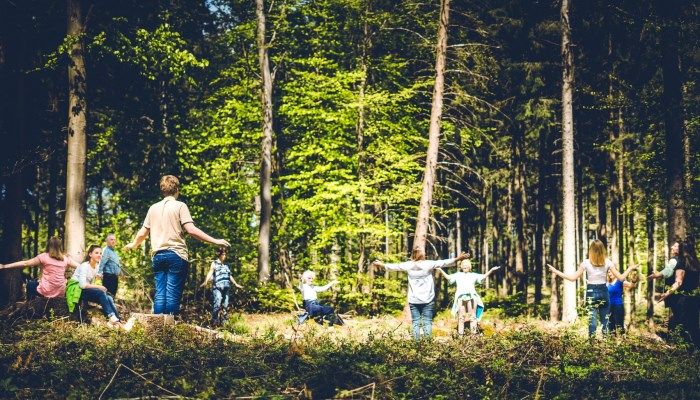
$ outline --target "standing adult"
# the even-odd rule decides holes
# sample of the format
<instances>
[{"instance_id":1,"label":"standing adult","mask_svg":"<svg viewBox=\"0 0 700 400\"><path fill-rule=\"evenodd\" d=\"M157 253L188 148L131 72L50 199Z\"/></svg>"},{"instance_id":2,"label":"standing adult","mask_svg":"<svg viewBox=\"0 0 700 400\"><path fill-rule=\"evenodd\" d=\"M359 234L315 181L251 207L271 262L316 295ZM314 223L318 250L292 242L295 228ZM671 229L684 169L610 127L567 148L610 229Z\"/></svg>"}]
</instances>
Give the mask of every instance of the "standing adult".
<instances>
[{"instance_id":1,"label":"standing adult","mask_svg":"<svg viewBox=\"0 0 700 400\"><path fill-rule=\"evenodd\" d=\"M16 262L4 265L0 265L0 269L21 268L37 266L41 268L41 278L38 280L32 280L28 281L26 286L27 294L27 300L31 300L38 295L47 298L60 297L64 296L67 281L65 277L66 266L70 266L76 268L79 264L68 255L64 253L62 240L57 237L51 237L47 243L46 251L31 259Z\"/></svg>"},{"instance_id":2,"label":"standing adult","mask_svg":"<svg viewBox=\"0 0 700 400\"><path fill-rule=\"evenodd\" d=\"M408 293L407 298L411 314L412 322L412 330L414 339L419 340L421 336L420 333L422 324L424 337L430 337L432 334L432 321L434 313L434 300L435 294L433 272L434 268L444 267L468 258L467 253L462 253L458 257L442 260L427 260L424 252L414 249L411 260L401 263L386 263L376 260L372 263L375 266L382 267L389 271L403 271L408 273Z\"/></svg>"},{"instance_id":3,"label":"standing adult","mask_svg":"<svg viewBox=\"0 0 700 400\"><path fill-rule=\"evenodd\" d=\"M697 258L693 242L687 239L672 245L671 252L676 261L670 275L668 272L670 260L665 269L650 276L655 279L662 277L666 278L667 290L659 296L659 300L664 300L667 307L671 308L672 314L668 326L670 331L680 328L688 340L696 346L700 347L700 333L699 329L700 319L700 301L698 291L700 275L700 264Z\"/></svg>"},{"instance_id":4,"label":"standing adult","mask_svg":"<svg viewBox=\"0 0 700 400\"><path fill-rule=\"evenodd\" d=\"M614 277L621 281L625 281L626 277L631 271L636 270L636 267L628 268L624 273L620 273L612 261L607 258L607 251L605 245L597 239L590 242L589 249L588 258L582 262L576 272L568 274L562 272L548 264L549 269L555 274L560 277L575 282L586 272L586 298L589 314L589 338L595 337L597 326L597 319L601 322L603 335L607 336L609 332L610 306L610 299L607 284L607 275L609 270Z\"/></svg>"},{"instance_id":5,"label":"standing adult","mask_svg":"<svg viewBox=\"0 0 700 400\"><path fill-rule=\"evenodd\" d=\"M222 239L215 239L196 227L186 204L177 200L179 193L179 179L172 175L164 175L160 181L160 189L163 199L150 207L141 228L137 233L133 241L124 247L128 250L136 248L150 235L151 244L152 266L155 278L154 314L168 314L177 315L180 310L181 297L188 272L188 251L185 239L186 233L201 241L220 246L230 247L229 243Z\"/></svg>"},{"instance_id":6,"label":"standing adult","mask_svg":"<svg viewBox=\"0 0 700 400\"><path fill-rule=\"evenodd\" d=\"M102 250L102 254L97 273L98 276L102 276L102 284L113 297L116 297L119 281L119 277L122 273L119 255L115 252L116 244L116 238L114 234L110 232L105 239L106 245Z\"/></svg>"}]
</instances>

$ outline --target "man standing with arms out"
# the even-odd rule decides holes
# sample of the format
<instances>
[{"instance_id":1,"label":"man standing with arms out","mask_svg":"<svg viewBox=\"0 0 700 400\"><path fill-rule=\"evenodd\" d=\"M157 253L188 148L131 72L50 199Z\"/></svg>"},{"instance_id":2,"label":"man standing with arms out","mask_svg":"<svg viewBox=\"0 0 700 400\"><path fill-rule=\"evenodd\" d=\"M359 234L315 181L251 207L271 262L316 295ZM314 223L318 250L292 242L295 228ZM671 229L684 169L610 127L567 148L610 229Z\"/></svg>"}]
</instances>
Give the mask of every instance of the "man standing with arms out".
<instances>
[{"instance_id":1,"label":"man standing with arms out","mask_svg":"<svg viewBox=\"0 0 700 400\"><path fill-rule=\"evenodd\" d=\"M116 298L118 287L119 276L121 273L120 259L115 250L116 242L116 238L114 234L110 232L105 239L106 245L102 251L102 256L97 273L97 275L102 277L102 284L113 297Z\"/></svg>"},{"instance_id":2,"label":"man standing with arms out","mask_svg":"<svg viewBox=\"0 0 700 400\"><path fill-rule=\"evenodd\" d=\"M160 179L160 189L164 198L150 207L143 224L133 241L125 246L128 251L139 246L150 233L152 262L155 279L154 314L168 314L177 315L180 310L180 303L185 281L188 275L188 255L185 234L189 234L198 240L220 246L231 247L226 240L213 238L195 226L186 203L175 200L179 194L179 181L177 177L168 174Z\"/></svg>"}]
</instances>

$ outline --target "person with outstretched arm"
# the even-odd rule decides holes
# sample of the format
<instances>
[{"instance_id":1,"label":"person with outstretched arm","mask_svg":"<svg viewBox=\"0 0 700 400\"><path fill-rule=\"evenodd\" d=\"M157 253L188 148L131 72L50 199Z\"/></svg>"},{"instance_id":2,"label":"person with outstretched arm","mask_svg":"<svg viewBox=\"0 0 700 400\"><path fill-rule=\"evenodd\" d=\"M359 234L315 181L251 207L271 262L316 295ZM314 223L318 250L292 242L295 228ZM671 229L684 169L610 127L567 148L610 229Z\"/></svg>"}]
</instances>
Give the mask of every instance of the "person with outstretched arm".
<instances>
[{"instance_id":1,"label":"person with outstretched arm","mask_svg":"<svg viewBox=\"0 0 700 400\"><path fill-rule=\"evenodd\" d=\"M480 318L484 305L482 300L475 288L475 284L483 282L486 278L500 267L493 267L485 274L476 273L472 272L472 265L470 260L464 260L457 264L461 270L450 275L446 273L440 268L435 269L446 278L449 284L456 284L456 289L451 312L453 316L458 316L458 336L464 336L464 324L468 316L470 324L470 330L472 334L477 333L477 323Z\"/></svg>"},{"instance_id":2,"label":"person with outstretched arm","mask_svg":"<svg viewBox=\"0 0 700 400\"><path fill-rule=\"evenodd\" d=\"M217 258L212 262L209 270L201 287L205 287L208 282L212 281L212 318L211 322L212 326L221 325L224 321L221 317L225 317L229 301L229 296L230 286L233 285L240 289L244 288L236 282L231 273L230 267L224 263L227 253L225 248L219 248L217 251Z\"/></svg>"},{"instance_id":3,"label":"person with outstretched arm","mask_svg":"<svg viewBox=\"0 0 700 400\"><path fill-rule=\"evenodd\" d=\"M381 267L389 271L403 271L408 273L408 293L407 298L411 314L412 322L412 332L415 340L420 340L421 336L421 324L423 329L423 335L428 338L432 336L432 321L434 313L434 301L435 293L433 271L436 268L447 266L468 258L467 253L462 253L458 257L442 260L427 260L424 252L414 249L411 260L401 263L384 263L376 259L371 266Z\"/></svg>"},{"instance_id":4,"label":"person with outstretched arm","mask_svg":"<svg viewBox=\"0 0 700 400\"><path fill-rule=\"evenodd\" d=\"M172 175L164 175L160 181L160 190L164 198L150 207L141 228L132 242L126 245L124 249L131 250L137 248L150 235L151 244L152 266L155 277L155 293L153 310L154 314L179 314L181 298L188 271L188 251L185 239L187 234L201 241L220 246L231 247L226 240L213 238L196 227L186 204L177 200L179 193L179 179Z\"/></svg>"},{"instance_id":5,"label":"person with outstretched arm","mask_svg":"<svg viewBox=\"0 0 700 400\"><path fill-rule=\"evenodd\" d=\"M302 292L303 306L309 317L316 319L320 317L317 321L323 322L325 319L331 327L336 323L342 324L342 321L335 314L333 307L321 304L318 301L317 293L326 291L339 282L337 281L332 281L322 286L314 285L314 280L316 276L315 272L307 270L302 273L299 289Z\"/></svg>"},{"instance_id":6,"label":"person with outstretched arm","mask_svg":"<svg viewBox=\"0 0 700 400\"><path fill-rule=\"evenodd\" d=\"M41 276L39 280L29 280L26 285L27 296L27 300L31 300L37 296L48 298L60 297L64 296L67 282L65 275L67 265L76 268L80 265L68 255L64 253L62 239L58 237L51 237L47 243L46 251L31 259L16 262L4 265L0 264L0 269L23 268L37 266L41 268Z\"/></svg>"},{"instance_id":7,"label":"person with outstretched arm","mask_svg":"<svg viewBox=\"0 0 700 400\"><path fill-rule=\"evenodd\" d=\"M597 318L601 321L603 335L607 336L609 332L610 306L610 300L607 285L607 275L608 271L612 272L613 276L619 280L624 281L629 273L637 268L635 267L628 268L624 273L620 273L612 261L606 257L607 253L605 246L600 240L596 239L590 242L589 249L588 258L581 263L577 271L567 275L548 264L549 269L555 274L560 277L575 282L586 272L587 287L586 288L586 297L589 314L589 337L594 338L597 327Z\"/></svg>"}]
</instances>

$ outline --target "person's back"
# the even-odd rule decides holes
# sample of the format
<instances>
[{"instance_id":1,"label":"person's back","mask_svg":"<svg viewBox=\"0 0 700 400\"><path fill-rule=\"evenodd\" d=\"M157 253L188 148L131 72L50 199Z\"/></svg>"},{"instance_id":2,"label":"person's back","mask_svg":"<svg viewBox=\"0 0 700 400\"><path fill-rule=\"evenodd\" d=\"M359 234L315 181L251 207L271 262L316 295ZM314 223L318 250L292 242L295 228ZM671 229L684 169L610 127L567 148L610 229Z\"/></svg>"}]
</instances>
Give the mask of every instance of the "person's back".
<instances>
[{"instance_id":1,"label":"person's back","mask_svg":"<svg viewBox=\"0 0 700 400\"><path fill-rule=\"evenodd\" d=\"M188 253L185 238L186 232L183 226L188 223L193 223L189 210L185 203L177 200L172 196L168 196L150 207L144 222L144 227L150 229L151 246L151 255L163 250L169 250L173 251L184 260L188 260Z\"/></svg>"},{"instance_id":2,"label":"person's back","mask_svg":"<svg viewBox=\"0 0 700 400\"><path fill-rule=\"evenodd\" d=\"M68 262L65 257L61 260L53 258L47 253L42 253L37 256L42 266L41 277L37 288L37 292L44 297L50 298L53 297L62 297L65 291L66 282L65 273Z\"/></svg>"}]
</instances>

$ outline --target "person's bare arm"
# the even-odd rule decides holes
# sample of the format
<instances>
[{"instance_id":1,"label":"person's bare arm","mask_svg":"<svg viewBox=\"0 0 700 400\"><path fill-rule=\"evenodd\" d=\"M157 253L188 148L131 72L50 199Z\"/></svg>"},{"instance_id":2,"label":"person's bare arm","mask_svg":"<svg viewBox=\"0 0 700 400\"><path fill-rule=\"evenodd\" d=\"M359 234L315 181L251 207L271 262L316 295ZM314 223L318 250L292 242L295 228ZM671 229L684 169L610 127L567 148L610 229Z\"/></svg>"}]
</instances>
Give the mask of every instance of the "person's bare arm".
<instances>
[{"instance_id":1,"label":"person's bare arm","mask_svg":"<svg viewBox=\"0 0 700 400\"><path fill-rule=\"evenodd\" d=\"M187 223L183 226L186 232L191 236L203 242L205 242L220 246L230 247L230 244L226 240L222 239L218 239L214 238L207 234L190 222L191 223Z\"/></svg>"},{"instance_id":2,"label":"person's bare arm","mask_svg":"<svg viewBox=\"0 0 700 400\"><path fill-rule=\"evenodd\" d=\"M240 289L243 289L243 286L242 286L236 282L234 278L231 275L230 279L231 283L235 286Z\"/></svg>"},{"instance_id":3,"label":"person's bare arm","mask_svg":"<svg viewBox=\"0 0 700 400\"><path fill-rule=\"evenodd\" d=\"M141 245L141 244L147 237L150 231L149 229L145 227L141 227L141 228L137 233L133 241L123 247L127 250L131 250L136 248Z\"/></svg>"},{"instance_id":4,"label":"person's bare arm","mask_svg":"<svg viewBox=\"0 0 700 400\"><path fill-rule=\"evenodd\" d=\"M679 287L683 284L683 282L685 275L685 270L677 269L675 272L675 281L671 287L665 292L659 296L658 300L659 302L665 299L670 296L673 292L677 291Z\"/></svg>"},{"instance_id":5,"label":"person's bare arm","mask_svg":"<svg viewBox=\"0 0 700 400\"><path fill-rule=\"evenodd\" d=\"M38 256L31 259L25 260L23 260L4 265L0 264L0 269L25 268L28 267L39 266L42 264L39 260Z\"/></svg>"},{"instance_id":6,"label":"person's bare arm","mask_svg":"<svg viewBox=\"0 0 700 400\"><path fill-rule=\"evenodd\" d=\"M502 267L498 266L495 266L497 267L492 267L485 275L485 277L487 277L491 274Z\"/></svg>"},{"instance_id":7,"label":"person's bare arm","mask_svg":"<svg viewBox=\"0 0 700 400\"><path fill-rule=\"evenodd\" d=\"M560 271L555 268L552 265L548 264L547 265L551 271L555 274L560 277L571 281L575 281L579 279L583 273L583 272L585 268L584 267L582 263L579 268L575 273L571 274L567 274Z\"/></svg>"},{"instance_id":8,"label":"person's bare arm","mask_svg":"<svg viewBox=\"0 0 700 400\"><path fill-rule=\"evenodd\" d=\"M637 269L637 267L635 266L628 268L624 273L620 273L616 266L614 266L610 268L610 269L614 276L619 280L624 282L628 274L632 271Z\"/></svg>"},{"instance_id":9,"label":"person's bare arm","mask_svg":"<svg viewBox=\"0 0 700 400\"><path fill-rule=\"evenodd\" d=\"M211 280L212 280L213 276L214 268L212 264L205 278L204 282L199 286L204 287L205 287L207 283Z\"/></svg>"}]
</instances>

